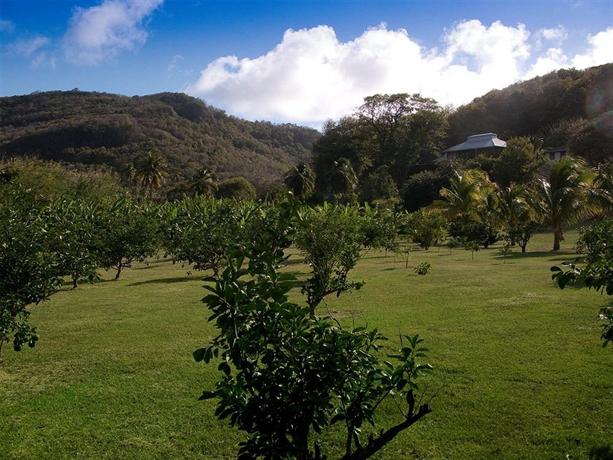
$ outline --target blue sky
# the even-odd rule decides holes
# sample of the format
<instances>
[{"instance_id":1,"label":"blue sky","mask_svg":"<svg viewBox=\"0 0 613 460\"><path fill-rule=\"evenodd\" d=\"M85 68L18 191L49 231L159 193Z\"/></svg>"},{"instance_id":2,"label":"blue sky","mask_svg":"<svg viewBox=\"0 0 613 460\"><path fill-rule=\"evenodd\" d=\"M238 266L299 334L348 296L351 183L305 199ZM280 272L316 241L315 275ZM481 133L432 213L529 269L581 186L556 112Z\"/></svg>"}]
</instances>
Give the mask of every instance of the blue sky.
<instances>
[{"instance_id":1,"label":"blue sky","mask_svg":"<svg viewBox=\"0 0 613 460\"><path fill-rule=\"evenodd\" d=\"M561 67L587 67L613 61L613 1L566 0L550 1L258 1L172 0L2 0L0 7L0 95L26 94L36 90L73 89L104 91L131 95L167 91L186 91L238 115L250 118L318 125L328 117L336 118L350 111L364 96L377 92L420 92L445 104L459 105L487 91Z\"/></svg>"}]
</instances>

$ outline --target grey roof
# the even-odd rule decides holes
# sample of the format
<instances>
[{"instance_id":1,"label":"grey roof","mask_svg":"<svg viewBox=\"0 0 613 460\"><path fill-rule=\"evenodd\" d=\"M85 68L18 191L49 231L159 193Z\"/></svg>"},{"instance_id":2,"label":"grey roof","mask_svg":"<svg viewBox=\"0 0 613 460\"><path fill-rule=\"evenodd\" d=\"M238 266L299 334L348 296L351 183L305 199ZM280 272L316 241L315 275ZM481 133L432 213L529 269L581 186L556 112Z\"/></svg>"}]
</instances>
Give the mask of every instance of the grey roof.
<instances>
[{"instance_id":1,"label":"grey roof","mask_svg":"<svg viewBox=\"0 0 613 460\"><path fill-rule=\"evenodd\" d=\"M468 136L465 142L451 147L445 150L444 152L468 151L485 149L495 147L503 148L507 146L506 142L498 138L496 134L492 133L482 133L484 134L479 134Z\"/></svg>"}]
</instances>

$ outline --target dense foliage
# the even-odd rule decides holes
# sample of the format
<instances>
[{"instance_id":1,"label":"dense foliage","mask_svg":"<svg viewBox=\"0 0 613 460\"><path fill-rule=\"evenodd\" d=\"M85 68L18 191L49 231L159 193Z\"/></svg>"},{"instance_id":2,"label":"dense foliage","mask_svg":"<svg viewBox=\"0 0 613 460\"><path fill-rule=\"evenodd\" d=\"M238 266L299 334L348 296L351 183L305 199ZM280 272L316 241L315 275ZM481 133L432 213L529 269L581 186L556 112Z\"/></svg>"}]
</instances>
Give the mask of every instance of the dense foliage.
<instances>
[{"instance_id":1,"label":"dense foliage","mask_svg":"<svg viewBox=\"0 0 613 460\"><path fill-rule=\"evenodd\" d=\"M219 356L218 369L224 373L213 391L205 391L201 399L218 398L216 415L249 434L248 439L240 445L239 458L280 458L325 459L317 436L333 424L342 423L346 430L344 459L365 459L375 454L403 430L408 428L430 412L428 404L416 404L419 378L431 368L419 362L425 351L418 337L404 337L399 352L380 358L381 342L386 339L375 330L365 328L345 329L333 318L316 316L315 309L325 296L334 292L338 295L351 287L346 281L347 274L357 260L360 244L359 217L352 210L329 206L307 210L295 220L291 204L253 212L243 223L247 229L254 225L256 231L245 231L246 237L229 247L225 256L225 269L210 278L209 294L203 299L213 313L210 320L215 322L219 332L210 345L194 352L195 360L208 362ZM307 294L306 307L288 300L289 291L295 284L294 275L280 272L279 267L286 261L285 251L291 243L294 231L299 231L295 238L307 255L313 271L303 292ZM375 413L380 404L394 395L404 405L402 421L366 441L361 438L366 423L375 425ZM331 274L336 268L343 273ZM332 227L338 233L332 238ZM333 251L330 257L323 250Z\"/></svg>"}]
</instances>

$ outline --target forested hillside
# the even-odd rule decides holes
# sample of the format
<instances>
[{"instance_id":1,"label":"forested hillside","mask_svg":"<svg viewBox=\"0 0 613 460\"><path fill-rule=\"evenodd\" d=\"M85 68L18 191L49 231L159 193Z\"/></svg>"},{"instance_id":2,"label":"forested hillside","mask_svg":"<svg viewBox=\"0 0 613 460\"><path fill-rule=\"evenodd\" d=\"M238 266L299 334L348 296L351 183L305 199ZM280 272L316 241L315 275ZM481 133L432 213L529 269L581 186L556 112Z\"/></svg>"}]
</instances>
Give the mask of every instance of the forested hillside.
<instances>
[{"instance_id":1,"label":"forested hillside","mask_svg":"<svg viewBox=\"0 0 613 460\"><path fill-rule=\"evenodd\" d=\"M450 115L448 144L452 145L463 141L468 135L485 132L496 132L503 140L515 136L534 136L542 139L545 146L565 146L575 153L586 157L589 161L596 163L607 159L613 150L613 63L583 70L569 69L556 71L527 81L517 83L501 90L494 90L461 107Z\"/></svg>"},{"instance_id":2,"label":"forested hillside","mask_svg":"<svg viewBox=\"0 0 613 460\"><path fill-rule=\"evenodd\" d=\"M267 122L250 122L231 116L195 98L180 93L163 93L140 97L132 97L74 90L66 92L49 92L0 98L0 156L33 156L52 160L95 165L105 164L122 173L140 155L152 149L157 150L165 157L169 175L179 178L189 177L202 167L210 168L219 178L243 175L256 185L278 180L291 166L309 159L312 145L320 134L315 130L288 124L277 125Z\"/></svg>"}]
</instances>

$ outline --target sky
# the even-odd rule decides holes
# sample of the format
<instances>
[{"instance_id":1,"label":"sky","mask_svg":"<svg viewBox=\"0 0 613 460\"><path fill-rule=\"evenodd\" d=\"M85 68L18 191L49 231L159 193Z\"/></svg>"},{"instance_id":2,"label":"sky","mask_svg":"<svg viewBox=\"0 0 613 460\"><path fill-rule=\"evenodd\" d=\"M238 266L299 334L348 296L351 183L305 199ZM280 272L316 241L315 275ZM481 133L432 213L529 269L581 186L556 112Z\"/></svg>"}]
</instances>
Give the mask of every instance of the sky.
<instances>
[{"instance_id":1,"label":"sky","mask_svg":"<svg viewBox=\"0 0 613 460\"><path fill-rule=\"evenodd\" d=\"M0 0L0 95L5 96L52 90L102 91L130 95L140 95L166 91L183 91L242 118L287 122L319 127L322 123L351 113L366 96L377 93L417 93L434 98L442 105L459 106L489 91L561 68L582 68L613 62L613 0L501 0L479 1L457 0L390 1L296 0Z\"/></svg>"}]
</instances>

